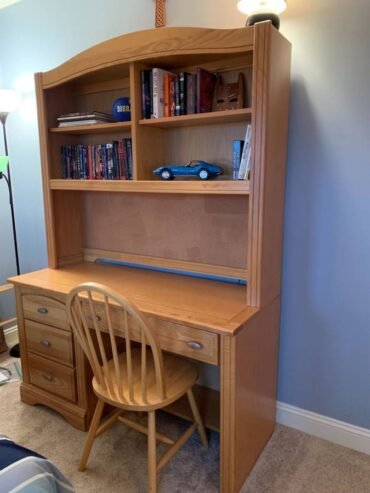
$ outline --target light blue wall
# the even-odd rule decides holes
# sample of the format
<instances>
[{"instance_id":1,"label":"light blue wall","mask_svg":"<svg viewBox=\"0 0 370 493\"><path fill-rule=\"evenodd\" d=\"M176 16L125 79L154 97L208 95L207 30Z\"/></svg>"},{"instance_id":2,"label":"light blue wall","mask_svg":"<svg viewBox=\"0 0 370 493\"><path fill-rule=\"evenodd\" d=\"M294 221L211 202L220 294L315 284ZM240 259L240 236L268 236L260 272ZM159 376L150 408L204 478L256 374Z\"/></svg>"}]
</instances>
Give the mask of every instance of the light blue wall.
<instances>
[{"instance_id":1,"label":"light blue wall","mask_svg":"<svg viewBox=\"0 0 370 493\"><path fill-rule=\"evenodd\" d=\"M289 10L283 15L281 31L293 43L292 93L287 183L279 391L279 400L358 425L370 428L370 329L370 304L368 300L370 289L370 217L369 168L370 144L369 125L370 103L369 79L370 71L370 8L368 0L352 1L350 12L347 0L289 0ZM0 71L4 85L13 86L22 75L50 69L82 50L105 39L127 32L153 27L153 0L52 0L24 0L0 12ZM35 120L26 122L19 112L9 117L9 145L11 157L22 270L27 271L46 265L46 257L38 141ZM237 0L167 0L168 26L192 25L215 27L240 27L245 19L236 9ZM0 281L13 273L15 268L6 223L6 202L0 188ZM30 105L33 97L32 90L24 96Z\"/></svg>"}]
</instances>

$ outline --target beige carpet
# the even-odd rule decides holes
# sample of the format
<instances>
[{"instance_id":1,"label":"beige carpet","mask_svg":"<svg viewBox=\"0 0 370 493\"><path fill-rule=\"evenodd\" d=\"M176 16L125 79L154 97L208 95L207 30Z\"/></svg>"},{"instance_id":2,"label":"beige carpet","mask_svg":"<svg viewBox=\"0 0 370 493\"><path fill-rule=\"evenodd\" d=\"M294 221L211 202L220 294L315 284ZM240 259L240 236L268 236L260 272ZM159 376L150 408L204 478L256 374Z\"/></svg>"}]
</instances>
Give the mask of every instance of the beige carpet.
<instances>
[{"instance_id":1,"label":"beige carpet","mask_svg":"<svg viewBox=\"0 0 370 493\"><path fill-rule=\"evenodd\" d=\"M0 387L0 431L26 447L32 448L52 460L73 483L78 493L146 493L146 437L121 425L116 425L104 435L96 440L86 473L78 473L76 469L86 434L69 426L58 414L39 406L32 407L21 403L19 397L19 383L12 383ZM242 489L242 493L370 493L370 457L310 436L278 425L275 433ZM197 434L193 437L160 474L159 487L160 492L177 493L197 492L212 493L218 492L218 434L210 433L210 450L203 449ZM175 436L184 426L181 420L162 414L158 419L160 429Z\"/></svg>"}]
</instances>

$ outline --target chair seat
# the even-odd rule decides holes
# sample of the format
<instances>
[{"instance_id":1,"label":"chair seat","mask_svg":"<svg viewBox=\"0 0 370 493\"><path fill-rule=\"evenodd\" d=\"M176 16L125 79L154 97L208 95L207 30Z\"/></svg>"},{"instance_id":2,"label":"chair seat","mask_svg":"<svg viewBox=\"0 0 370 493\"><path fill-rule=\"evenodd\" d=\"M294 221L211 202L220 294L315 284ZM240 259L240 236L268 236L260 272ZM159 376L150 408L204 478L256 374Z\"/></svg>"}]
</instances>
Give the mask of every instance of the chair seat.
<instances>
[{"instance_id":1,"label":"chair seat","mask_svg":"<svg viewBox=\"0 0 370 493\"><path fill-rule=\"evenodd\" d=\"M187 390L193 386L198 377L198 369L196 365L185 359L169 354L163 353L164 376L166 393L165 399L162 399L158 392L157 382L152 354L150 350L147 351L146 366L146 380L147 396L146 400L143 399L142 392L141 359L141 349L136 348L131 351L132 363L133 399L129 398L126 353L119 354L119 366L123 389L119 391L115 375L115 369L113 360L108 361L109 374L111 378L113 388L113 392L109 391L109 386L100 385L95 377L93 379L93 388L98 397L106 402L123 409L129 409L135 411L149 411L158 409L166 406L174 402L187 392Z\"/></svg>"}]
</instances>

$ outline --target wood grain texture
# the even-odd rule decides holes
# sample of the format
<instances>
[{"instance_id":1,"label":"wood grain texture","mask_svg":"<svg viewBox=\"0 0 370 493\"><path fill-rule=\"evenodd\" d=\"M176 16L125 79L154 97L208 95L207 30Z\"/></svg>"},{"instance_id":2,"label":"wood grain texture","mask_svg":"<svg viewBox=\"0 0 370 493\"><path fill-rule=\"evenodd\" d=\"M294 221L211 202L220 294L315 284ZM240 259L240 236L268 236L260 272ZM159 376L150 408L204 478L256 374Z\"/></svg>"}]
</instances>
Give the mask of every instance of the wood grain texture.
<instances>
[{"instance_id":1,"label":"wood grain texture","mask_svg":"<svg viewBox=\"0 0 370 493\"><path fill-rule=\"evenodd\" d=\"M36 386L71 402L76 402L75 373L73 369L39 356L29 353L28 358L30 378L30 383Z\"/></svg>"},{"instance_id":2,"label":"wood grain texture","mask_svg":"<svg viewBox=\"0 0 370 493\"><path fill-rule=\"evenodd\" d=\"M258 310L252 307L247 307L245 302L247 290L246 286L231 284L164 273L105 264L96 264L87 262L58 269L44 269L12 278L8 281L21 286L38 290L45 296L54 296L56 292L65 299L66 295L76 284L93 280L103 284L107 284L127 298L133 300L140 310L149 316L206 330L210 332L231 335L239 331L244 322L254 315ZM232 320L243 311L243 320Z\"/></svg>"},{"instance_id":3,"label":"wood grain texture","mask_svg":"<svg viewBox=\"0 0 370 493\"><path fill-rule=\"evenodd\" d=\"M98 133L100 134L105 133L110 133L120 131L122 130L127 131L131 129L131 122L119 122L117 123L91 124L89 125L80 125L64 127L53 127L48 130L52 133L67 134L76 134L91 133L89 134Z\"/></svg>"},{"instance_id":4,"label":"wood grain texture","mask_svg":"<svg viewBox=\"0 0 370 493\"><path fill-rule=\"evenodd\" d=\"M25 328L28 351L66 365L73 367L74 365L73 348L72 335L66 331L53 327L29 320L25 320Z\"/></svg>"},{"instance_id":5,"label":"wood grain texture","mask_svg":"<svg viewBox=\"0 0 370 493\"><path fill-rule=\"evenodd\" d=\"M227 491L231 493L238 492L270 437L275 427L276 397L279 327L280 299L278 296L272 303L260 310L256 316L249 320L235 337L231 339L230 368L229 373L225 377L226 382L230 382L230 399L229 408L230 412L229 449L229 478Z\"/></svg>"},{"instance_id":6,"label":"wood grain texture","mask_svg":"<svg viewBox=\"0 0 370 493\"><path fill-rule=\"evenodd\" d=\"M270 301L280 293L281 277L281 261L283 226L285 176L290 77L290 44L267 22L255 25L255 51L253 68L252 145L250 207L248 238L248 263L249 279L248 304L254 306L262 306Z\"/></svg>"},{"instance_id":7,"label":"wood grain texture","mask_svg":"<svg viewBox=\"0 0 370 493\"><path fill-rule=\"evenodd\" d=\"M89 249L106 250L193 262L243 269L246 267L247 259L245 246L247 241L248 197L224 196L220 197L195 195L190 196L176 195L167 195L165 205L160 195L84 193L81 213L83 220L82 231L84 247ZM230 249L230 238L233 238L233 245Z\"/></svg>"},{"instance_id":8,"label":"wood grain texture","mask_svg":"<svg viewBox=\"0 0 370 493\"><path fill-rule=\"evenodd\" d=\"M24 318L45 324L50 326L54 326L69 331L70 329L66 322L65 304L53 297L45 296L38 294L24 294L22 297L22 310Z\"/></svg>"},{"instance_id":9,"label":"wood grain texture","mask_svg":"<svg viewBox=\"0 0 370 493\"><path fill-rule=\"evenodd\" d=\"M206 113L169 117L164 117L153 119L144 119L139 121L139 125L151 127L168 128L194 126L203 125L208 124L208 125L224 123L228 124L236 122L247 122L251 117L251 108L244 108L242 109L229 110Z\"/></svg>"},{"instance_id":10,"label":"wood grain texture","mask_svg":"<svg viewBox=\"0 0 370 493\"><path fill-rule=\"evenodd\" d=\"M229 180L197 181L193 180L189 181L181 180L176 180L168 182L157 180L142 180L138 181L134 180L82 180L52 179L49 183L50 190L64 190L83 191L106 192L154 193L167 194L184 194L191 195L195 194L208 195L249 195L249 180Z\"/></svg>"},{"instance_id":11,"label":"wood grain texture","mask_svg":"<svg viewBox=\"0 0 370 493\"><path fill-rule=\"evenodd\" d=\"M86 409L82 408L75 404L50 392L37 387L23 381L21 384L20 393L22 402L32 405L42 404L56 411L64 417L71 425L80 430L85 431L88 429L88 425L86 417Z\"/></svg>"},{"instance_id":12,"label":"wood grain texture","mask_svg":"<svg viewBox=\"0 0 370 493\"><path fill-rule=\"evenodd\" d=\"M110 67L116 65L124 65L135 61L148 60L152 58L169 57L175 55L188 55L189 61L192 55L207 54L236 54L251 50L253 46L253 28L229 29L222 30L216 29L192 28L164 28L160 30L155 29L131 33L108 40L81 53L55 69L44 73L42 79L44 87L51 87L88 73L98 70L103 67Z\"/></svg>"},{"instance_id":13,"label":"wood grain texture","mask_svg":"<svg viewBox=\"0 0 370 493\"><path fill-rule=\"evenodd\" d=\"M173 260L166 258L148 256L122 252L117 252L105 250L83 249L84 255L84 260L88 262L94 262L99 259L107 259L136 264L143 266L147 266L163 268L180 271L189 271L193 273L199 273L211 276L220 276L232 279L238 279L247 280L248 277L246 269L241 269L201 263L177 260Z\"/></svg>"}]
</instances>

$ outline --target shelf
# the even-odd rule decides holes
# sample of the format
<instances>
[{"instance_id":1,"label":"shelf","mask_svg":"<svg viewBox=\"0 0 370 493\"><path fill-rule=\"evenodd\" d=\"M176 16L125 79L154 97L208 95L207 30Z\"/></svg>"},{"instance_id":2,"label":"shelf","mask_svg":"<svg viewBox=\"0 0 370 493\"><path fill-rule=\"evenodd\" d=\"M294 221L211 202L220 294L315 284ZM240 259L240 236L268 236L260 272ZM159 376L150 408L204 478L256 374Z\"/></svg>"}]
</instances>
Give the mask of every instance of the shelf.
<instances>
[{"instance_id":1,"label":"shelf","mask_svg":"<svg viewBox=\"0 0 370 493\"><path fill-rule=\"evenodd\" d=\"M71 134L78 134L87 133L91 134L96 133L109 133L119 131L131 131L131 122L129 121L127 122L120 122L110 123L96 124L80 125L65 127L59 127L51 128L48 130L52 133Z\"/></svg>"},{"instance_id":2,"label":"shelf","mask_svg":"<svg viewBox=\"0 0 370 493\"><path fill-rule=\"evenodd\" d=\"M243 108L243 109L219 111L180 116L164 117L156 119L143 119L139 120L139 124L145 126L150 126L162 128L176 127L180 127L229 123L249 121L251 117L252 111L250 108Z\"/></svg>"},{"instance_id":3,"label":"shelf","mask_svg":"<svg viewBox=\"0 0 370 493\"><path fill-rule=\"evenodd\" d=\"M48 183L51 190L91 191L114 192L124 192L174 194L203 194L226 195L249 195L249 181L239 180L190 181L173 180L169 182L161 181L111 180L82 180L53 179Z\"/></svg>"}]
</instances>

